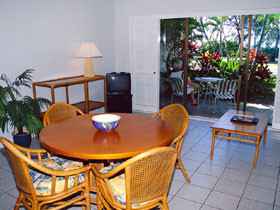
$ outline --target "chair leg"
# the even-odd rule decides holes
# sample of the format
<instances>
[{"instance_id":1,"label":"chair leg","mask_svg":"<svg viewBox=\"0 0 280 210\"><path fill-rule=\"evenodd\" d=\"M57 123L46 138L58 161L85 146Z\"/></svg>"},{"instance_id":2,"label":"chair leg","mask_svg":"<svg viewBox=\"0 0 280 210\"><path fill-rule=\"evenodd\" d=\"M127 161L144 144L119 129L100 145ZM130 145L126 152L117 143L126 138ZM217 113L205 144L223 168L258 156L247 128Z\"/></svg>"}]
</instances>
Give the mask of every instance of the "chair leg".
<instances>
[{"instance_id":1,"label":"chair leg","mask_svg":"<svg viewBox=\"0 0 280 210\"><path fill-rule=\"evenodd\" d=\"M207 85L204 98L203 103L203 105L206 101L207 95L209 94L208 91L208 85Z\"/></svg>"},{"instance_id":2,"label":"chair leg","mask_svg":"<svg viewBox=\"0 0 280 210\"><path fill-rule=\"evenodd\" d=\"M163 210L169 210L169 208L167 202L165 203L163 203Z\"/></svg>"},{"instance_id":3,"label":"chair leg","mask_svg":"<svg viewBox=\"0 0 280 210\"><path fill-rule=\"evenodd\" d=\"M198 106L199 108L199 103L200 95L199 88L197 94L197 100Z\"/></svg>"},{"instance_id":4,"label":"chair leg","mask_svg":"<svg viewBox=\"0 0 280 210\"><path fill-rule=\"evenodd\" d=\"M169 210L169 209L167 201L167 195L165 196L164 197L162 201L162 206L161 206L163 210Z\"/></svg>"},{"instance_id":5,"label":"chair leg","mask_svg":"<svg viewBox=\"0 0 280 210\"><path fill-rule=\"evenodd\" d=\"M178 166L182 171L185 178L188 183L191 183L190 179L187 173L186 172L184 167L181 161L180 157L179 156L177 162L178 160Z\"/></svg>"},{"instance_id":6,"label":"chair leg","mask_svg":"<svg viewBox=\"0 0 280 210\"><path fill-rule=\"evenodd\" d=\"M22 204L23 194L21 190L19 193L19 195L17 199L16 203L14 207L14 210L18 210L21 205L22 207Z\"/></svg>"},{"instance_id":7,"label":"chair leg","mask_svg":"<svg viewBox=\"0 0 280 210\"><path fill-rule=\"evenodd\" d=\"M210 86L209 90L208 94L209 94L208 106L210 107L210 105L212 101L211 96L212 98L212 91Z\"/></svg>"},{"instance_id":8,"label":"chair leg","mask_svg":"<svg viewBox=\"0 0 280 210\"><path fill-rule=\"evenodd\" d=\"M89 210L91 209L90 204L91 206L90 201L90 193L88 192L84 194L86 194L85 200L86 204L86 209Z\"/></svg>"},{"instance_id":9,"label":"chair leg","mask_svg":"<svg viewBox=\"0 0 280 210\"><path fill-rule=\"evenodd\" d=\"M37 202L39 201L33 201L32 204L32 210L37 210L41 209L41 205Z\"/></svg>"},{"instance_id":10,"label":"chair leg","mask_svg":"<svg viewBox=\"0 0 280 210\"><path fill-rule=\"evenodd\" d=\"M214 114L216 110L216 104L217 98L215 97L214 110Z\"/></svg>"},{"instance_id":11,"label":"chair leg","mask_svg":"<svg viewBox=\"0 0 280 210\"><path fill-rule=\"evenodd\" d=\"M103 210L105 208L107 210L113 210L113 208L111 208L110 204L106 203L108 202L103 199L105 198L101 198L104 200L101 201L101 205L100 208L99 206L100 210ZM114 210L120 210L118 209L120 208L116 209Z\"/></svg>"},{"instance_id":12,"label":"chair leg","mask_svg":"<svg viewBox=\"0 0 280 210\"><path fill-rule=\"evenodd\" d=\"M172 93L171 100L171 104L173 104L173 100L174 96Z\"/></svg>"},{"instance_id":13,"label":"chair leg","mask_svg":"<svg viewBox=\"0 0 280 210\"><path fill-rule=\"evenodd\" d=\"M97 196L97 208L98 210L102 210L103 208L103 204L100 198L101 195L98 193Z\"/></svg>"}]
</instances>

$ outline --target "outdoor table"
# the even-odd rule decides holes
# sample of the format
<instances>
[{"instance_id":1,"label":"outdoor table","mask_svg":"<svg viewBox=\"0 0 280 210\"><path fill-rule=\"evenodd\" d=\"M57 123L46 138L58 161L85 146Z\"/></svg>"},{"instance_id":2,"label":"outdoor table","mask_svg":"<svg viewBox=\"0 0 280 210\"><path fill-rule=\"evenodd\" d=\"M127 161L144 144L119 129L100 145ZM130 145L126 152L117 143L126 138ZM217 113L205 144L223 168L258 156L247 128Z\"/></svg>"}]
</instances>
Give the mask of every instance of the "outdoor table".
<instances>
[{"instance_id":1,"label":"outdoor table","mask_svg":"<svg viewBox=\"0 0 280 210\"><path fill-rule=\"evenodd\" d=\"M224 79L215 77L195 77L194 80L199 82L206 83L206 90L203 103L205 103L205 101L208 95L209 97L209 106L210 104L210 99L212 94L212 90L211 87L213 87L213 83L214 84L221 80L225 80Z\"/></svg>"}]
</instances>

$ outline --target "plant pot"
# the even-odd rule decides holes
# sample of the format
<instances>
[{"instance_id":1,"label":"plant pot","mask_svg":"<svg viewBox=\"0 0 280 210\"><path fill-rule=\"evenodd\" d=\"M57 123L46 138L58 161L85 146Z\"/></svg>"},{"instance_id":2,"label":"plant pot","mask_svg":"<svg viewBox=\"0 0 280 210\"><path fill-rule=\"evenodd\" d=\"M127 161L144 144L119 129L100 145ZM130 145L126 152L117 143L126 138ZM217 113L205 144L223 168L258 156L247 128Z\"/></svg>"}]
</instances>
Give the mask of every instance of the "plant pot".
<instances>
[{"instance_id":1,"label":"plant pot","mask_svg":"<svg viewBox=\"0 0 280 210\"><path fill-rule=\"evenodd\" d=\"M19 134L21 135L16 134L19 132L16 130L12 133L14 142L15 143L23 147L25 147L29 148L29 147L31 143L31 134L28 130L24 130L25 134Z\"/></svg>"}]
</instances>

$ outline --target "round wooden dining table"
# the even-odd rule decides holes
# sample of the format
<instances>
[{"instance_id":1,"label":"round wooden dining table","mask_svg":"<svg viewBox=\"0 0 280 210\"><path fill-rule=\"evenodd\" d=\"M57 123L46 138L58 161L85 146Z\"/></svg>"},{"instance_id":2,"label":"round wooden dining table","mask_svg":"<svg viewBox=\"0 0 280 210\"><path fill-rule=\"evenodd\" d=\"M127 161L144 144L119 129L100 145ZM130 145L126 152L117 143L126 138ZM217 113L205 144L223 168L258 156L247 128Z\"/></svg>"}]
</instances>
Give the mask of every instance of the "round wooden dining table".
<instances>
[{"instance_id":1,"label":"round wooden dining table","mask_svg":"<svg viewBox=\"0 0 280 210\"><path fill-rule=\"evenodd\" d=\"M115 130L107 132L99 131L93 126L91 118L94 114L81 115L61 120L56 121L43 128L40 133L40 140L43 147L50 151L64 156L83 159L101 160L108 159L119 159L132 157L140 153L156 147L165 146L170 144L174 137L174 132L172 127L167 123L161 120L147 116L137 114L117 113L121 118L119 126Z\"/></svg>"}]
</instances>

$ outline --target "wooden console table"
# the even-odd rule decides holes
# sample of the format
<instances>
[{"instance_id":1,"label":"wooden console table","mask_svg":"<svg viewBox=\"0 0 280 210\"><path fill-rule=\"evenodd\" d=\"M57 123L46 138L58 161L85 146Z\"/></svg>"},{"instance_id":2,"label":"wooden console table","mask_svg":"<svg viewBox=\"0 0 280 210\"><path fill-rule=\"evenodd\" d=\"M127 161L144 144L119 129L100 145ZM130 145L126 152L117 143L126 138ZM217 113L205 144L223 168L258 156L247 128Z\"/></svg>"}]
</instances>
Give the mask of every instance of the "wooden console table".
<instances>
[{"instance_id":1,"label":"wooden console table","mask_svg":"<svg viewBox=\"0 0 280 210\"><path fill-rule=\"evenodd\" d=\"M105 107L105 112L107 112L106 91L106 76L100 75L96 75L93 77L85 77L82 75L78 76L68 77L36 82L32 83L33 93L34 98L36 98L36 86L46 87L51 88L52 103L55 103L55 93L54 89L58 87L65 87L66 95L66 101L69 105L69 99L68 86L79 84L84 84L85 100L85 101L80 102L73 104L71 105L73 105L81 110L86 113L89 113L89 111L97 109L103 107ZM97 101L93 101L89 100L88 83L89 82L93 81L97 81L98 80L103 80L104 82L104 102Z\"/></svg>"}]
</instances>

